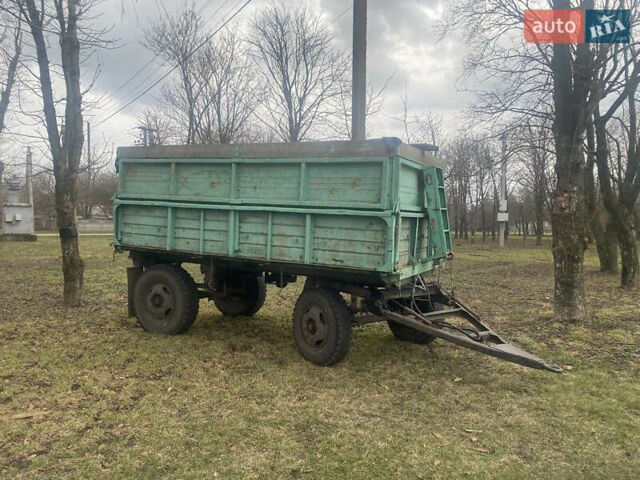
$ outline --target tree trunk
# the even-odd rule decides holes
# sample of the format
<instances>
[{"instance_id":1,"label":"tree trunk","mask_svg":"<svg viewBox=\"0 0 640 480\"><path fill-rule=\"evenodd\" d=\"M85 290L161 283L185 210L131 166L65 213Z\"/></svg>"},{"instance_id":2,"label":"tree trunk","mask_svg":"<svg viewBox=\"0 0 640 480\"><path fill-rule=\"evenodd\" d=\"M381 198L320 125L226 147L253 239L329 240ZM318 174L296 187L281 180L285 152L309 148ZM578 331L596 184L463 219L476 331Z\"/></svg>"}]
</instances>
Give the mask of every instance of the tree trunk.
<instances>
[{"instance_id":1,"label":"tree trunk","mask_svg":"<svg viewBox=\"0 0 640 480\"><path fill-rule=\"evenodd\" d=\"M39 11L34 0L26 0L27 15L36 50L46 128L53 162L55 182L55 206L62 253L63 290L64 306L76 306L82 303L83 265L80 255L78 242L76 209L77 203L77 178L83 142L82 99L80 85L80 46L77 33L78 1L69 0L66 4L67 9L65 22L65 2L54 2L57 17L61 31L59 42L61 50L61 60L66 89L65 117L65 129L62 137L58 127L56 109L49 66L49 55L43 33L43 20L46 16L45 11Z\"/></svg>"},{"instance_id":2,"label":"tree trunk","mask_svg":"<svg viewBox=\"0 0 640 480\"><path fill-rule=\"evenodd\" d=\"M535 225L536 233L536 246L542 246L542 243L544 231L544 204L540 205L536 201L536 227Z\"/></svg>"},{"instance_id":3,"label":"tree trunk","mask_svg":"<svg viewBox=\"0 0 640 480\"><path fill-rule=\"evenodd\" d=\"M4 122L6 113L8 109L12 90L15 82L17 69L21 54L21 39L22 37L20 29L17 28L14 39L14 44L15 48L14 53L9 60L6 77L4 80L4 90L0 94L0 134L4 129L5 124Z\"/></svg>"},{"instance_id":4,"label":"tree trunk","mask_svg":"<svg viewBox=\"0 0 640 480\"><path fill-rule=\"evenodd\" d=\"M553 243L552 249L555 267L554 272L555 285L554 294L554 307L556 319L562 321L581 321L586 314L585 297L584 270L583 266L585 245L584 238L585 230L581 222L576 222L582 201L578 192L575 190L563 193L559 192L554 199L552 217Z\"/></svg>"},{"instance_id":5,"label":"tree trunk","mask_svg":"<svg viewBox=\"0 0 640 480\"><path fill-rule=\"evenodd\" d=\"M585 198L589 232L589 237L595 240L601 272L617 273L617 236L609 212L599 203L593 170L599 156L608 155L602 144L596 147L596 130L594 126L594 122L590 120L587 129L587 159L585 171ZM602 142L604 132L598 131L598 141ZM604 212L606 218L603 226L601 217ZM601 181L608 182L608 177L603 177ZM602 125L598 123L598 129L602 129ZM597 168L600 169L600 163Z\"/></svg>"},{"instance_id":6,"label":"tree trunk","mask_svg":"<svg viewBox=\"0 0 640 480\"><path fill-rule=\"evenodd\" d=\"M482 207L481 215L482 231L482 242L484 243L486 240L487 233L486 222L486 209L483 200Z\"/></svg>"},{"instance_id":7,"label":"tree trunk","mask_svg":"<svg viewBox=\"0 0 640 480\"><path fill-rule=\"evenodd\" d=\"M492 213L492 219L491 230L492 242L496 242L496 233L497 217L498 207L497 198L497 194L494 190L494 197Z\"/></svg>"},{"instance_id":8,"label":"tree trunk","mask_svg":"<svg viewBox=\"0 0 640 480\"><path fill-rule=\"evenodd\" d=\"M596 246L600 263L600 271L607 273L618 273L618 235L612 221L607 220L604 227L601 224L599 219L595 218L592 223L598 223L595 228L591 227L596 239Z\"/></svg>"},{"instance_id":9,"label":"tree trunk","mask_svg":"<svg viewBox=\"0 0 640 480\"><path fill-rule=\"evenodd\" d=\"M621 280L621 287L627 289L635 289L638 285L638 276L640 268L634 227L633 208L628 208L622 207L620 213L620 222L617 226L618 237L620 249L622 265Z\"/></svg>"},{"instance_id":10,"label":"tree trunk","mask_svg":"<svg viewBox=\"0 0 640 480\"><path fill-rule=\"evenodd\" d=\"M82 301L83 283L83 275L84 265L80 255L77 227L77 220L71 194L70 195L69 188L58 188L60 182L56 182L56 206L57 222L60 238L62 256L63 286L63 304L69 306L75 306L80 305Z\"/></svg>"},{"instance_id":11,"label":"tree trunk","mask_svg":"<svg viewBox=\"0 0 640 480\"><path fill-rule=\"evenodd\" d=\"M591 86L591 53L588 45L580 44L576 47L575 59L572 54L572 46L568 44L553 44L553 55L552 60L554 119L553 128L556 158L555 170L557 178L551 213L553 240L552 250L554 261L554 310L556 321L583 321L586 313L584 269L584 252L586 248L586 209L584 192L585 186L585 171L583 145L587 121L590 116L587 103L588 93ZM554 0L553 9L567 9L572 7L568 0Z\"/></svg>"}]
</instances>

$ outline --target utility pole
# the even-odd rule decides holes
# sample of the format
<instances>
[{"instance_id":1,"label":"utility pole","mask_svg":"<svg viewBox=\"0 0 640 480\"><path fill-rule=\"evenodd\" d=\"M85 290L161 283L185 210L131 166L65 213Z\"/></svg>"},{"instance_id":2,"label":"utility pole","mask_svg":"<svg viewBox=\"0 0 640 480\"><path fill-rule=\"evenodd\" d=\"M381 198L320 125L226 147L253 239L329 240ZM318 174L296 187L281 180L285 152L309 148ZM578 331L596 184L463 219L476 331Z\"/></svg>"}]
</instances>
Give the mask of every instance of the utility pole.
<instances>
[{"instance_id":1,"label":"utility pole","mask_svg":"<svg viewBox=\"0 0 640 480\"><path fill-rule=\"evenodd\" d=\"M500 189L499 205L498 209L499 235L499 240L500 248L504 248L505 242L506 229L508 228L508 216L506 174L507 153L506 140L506 135L501 136L501 166Z\"/></svg>"},{"instance_id":2,"label":"utility pole","mask_svg":"<svg viewBox=\"0 0 640 480\"><path fill-rule=\"evenodd\" d=\"M91 166L91 134L90 123L91 122L87 121L87 167L90 172Z\"/></svg>"},{"instance_id":3,"label":"utility pole","mask_svg":"<svg viewBox=\"0 0 640 480\"><path fill-rule=\"evenodd\" d=\"M27 203L33 205L33 197L32 174L32 156L31 147L29 146L27 147L26 166L26 179L25 179L27 194Z\"/></svg>"},{"instance_id":4,"label":"utility pole","mask_svg":"<svg viewBox=\"0 0 640 480\"><path fill-rule=\"evenodd\" d=\"M156 129L144 126L139 126L138 129L142 131L143 137L143 145L146 146L154 146L155 144L154 132L158 132L157 131Z\"/></svg>"},{"instance_id":5,"label":"utility pole","mask_svg":"<svg viewBox=\"0 0 640 480\"><path fill-rule=\"evenodd\" d=\"M34 217L35 209L33 194L33 190L32 179L33 175L32 170L32 156L31 147L29 146L27 147L26 168L26 179L27 201L30 207L30 214L28 215L28 219L30 223L29 227L29 231L32 236L35 231L35 221Z\"/></svg>"},{"instance_id":6,"label":"utility pole","mask_svg":"<svg viewBox=\"0 0 640 480\"><path fill-rule=\"evenodd\" d=\"M353 13L353 31L352 96L352 141L364 141L366 137L366 42L367 20L367 0L354 0Z\"/></svg>"}]
</instances>

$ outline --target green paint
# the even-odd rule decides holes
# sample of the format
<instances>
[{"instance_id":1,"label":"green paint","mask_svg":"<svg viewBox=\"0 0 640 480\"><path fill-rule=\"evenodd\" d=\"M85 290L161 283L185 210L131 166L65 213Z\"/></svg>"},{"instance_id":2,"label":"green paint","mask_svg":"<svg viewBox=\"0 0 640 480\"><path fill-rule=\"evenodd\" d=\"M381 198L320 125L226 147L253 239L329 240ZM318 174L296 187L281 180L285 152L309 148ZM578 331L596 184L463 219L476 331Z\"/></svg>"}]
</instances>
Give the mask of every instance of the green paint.
<instances>
[{"instance_id":1,"label":"green paint","mask_svg":"<svg viewBox=\"0 0 640 480\"><path fill-rule=\"evenodd\" d=\"M389 283L442 266L451 249L451 244L441 169L392 155L381 157L346 158L300 158L266 159L261 158L205 159L196 158L146 159L121 158L118 191L114 200L115 245L121 250L162 249L194 254L194 262L206 257L239 258L262 263L275 262L334 272L337 279L345 272L359 272L360 277Z\"/></svg>"},{"instance_id":2,"label":"green paint","mask_svg":"<svg viewBox=\"0 0 640 480\"><path fill-rule=\"evenodd\" d=\"M173 250L175 241L175 209L170 206L167 210L168 213L167 217L166 240L166 250Z\"/></svg>"}]
</instances>

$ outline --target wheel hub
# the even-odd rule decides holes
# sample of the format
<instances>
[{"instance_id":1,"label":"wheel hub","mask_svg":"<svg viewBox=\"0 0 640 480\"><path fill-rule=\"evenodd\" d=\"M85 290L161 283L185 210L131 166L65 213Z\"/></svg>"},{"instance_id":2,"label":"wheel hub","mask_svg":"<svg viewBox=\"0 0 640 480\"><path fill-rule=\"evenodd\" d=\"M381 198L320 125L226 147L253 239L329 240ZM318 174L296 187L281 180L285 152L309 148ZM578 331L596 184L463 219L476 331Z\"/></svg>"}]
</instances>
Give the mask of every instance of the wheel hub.
<instances>
[{"instance_id":1,"label":"wheel hub","mask_svg":"<svg viewBox=\"0 0 640 480\"><path fill-rule=\"evenodd\" d=\"M302 330L302 335L304 340L307 345L313 348L321 348L327 341L329 331L325 313L319 306L313 305L305 310L302 320L303 327Z\"/></svg>"},{"instance_id":2,"label":"wheel hub","mask_svg":"<svg viewBox=\"0 0 640 480\"><path fill-rule=\"evenodd\" d=\"M163 320L170 316L175 307L174 296L171 290L163 283L157 283L149 291L146 298L146 306L155 318Z\"/></svg>"}]
</instances>

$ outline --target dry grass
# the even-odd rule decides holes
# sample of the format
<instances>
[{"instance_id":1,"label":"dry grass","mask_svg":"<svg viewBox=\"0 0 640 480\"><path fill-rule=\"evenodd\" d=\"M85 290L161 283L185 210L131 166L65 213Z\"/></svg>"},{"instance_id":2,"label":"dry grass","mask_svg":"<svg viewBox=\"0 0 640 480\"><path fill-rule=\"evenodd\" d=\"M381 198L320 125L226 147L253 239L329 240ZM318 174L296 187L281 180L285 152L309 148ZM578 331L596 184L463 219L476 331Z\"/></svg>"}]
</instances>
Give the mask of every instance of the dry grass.
<instances>
[{"instance_id":1,"label":"dry grass","mask_svg":"<svg viewBox=\"0 0 640 480\"><path fill-rule=\"evenodd\" d=\"M271 287L265 308L252 319L224 319L211 304L202 302L200 318L187 334L175 338L145 334L126 314L125 256L112 257L107 237L82 237L82 246L86 263L86 306L68 311L60 307L58 249L56 238L43 238L36 244L0 244L0 476L4 478L301 478L305 479L438 478L636 478L640 468L640 322L639 295L620 292L617 278L599 273L591 250L587 263L590 314L585 324L558 325L551 320L552 267L550 250L513 244L503 253L491 245L457 245L455 268L459 296L501 334L548 360L573 367L561 376L522 368L441 342L425 347L395 341L384 325L371 325L357 329L348 359L334 368L318 368L300 359L290 334L290 316L300 285L280 291Z\"/></svg>"}]
</instances>

